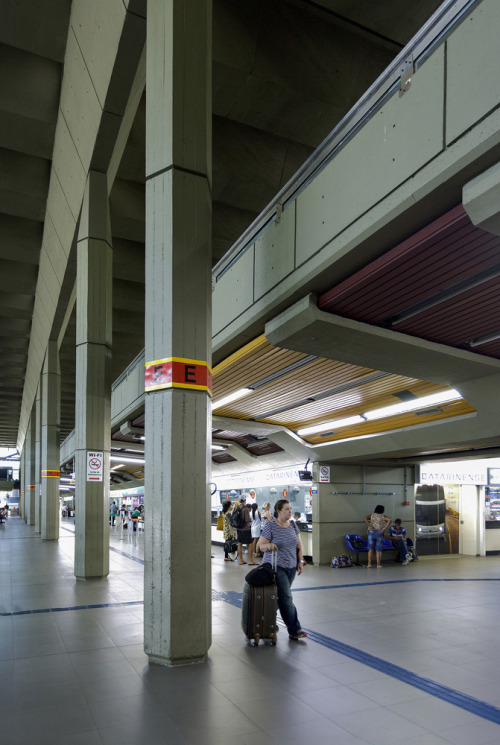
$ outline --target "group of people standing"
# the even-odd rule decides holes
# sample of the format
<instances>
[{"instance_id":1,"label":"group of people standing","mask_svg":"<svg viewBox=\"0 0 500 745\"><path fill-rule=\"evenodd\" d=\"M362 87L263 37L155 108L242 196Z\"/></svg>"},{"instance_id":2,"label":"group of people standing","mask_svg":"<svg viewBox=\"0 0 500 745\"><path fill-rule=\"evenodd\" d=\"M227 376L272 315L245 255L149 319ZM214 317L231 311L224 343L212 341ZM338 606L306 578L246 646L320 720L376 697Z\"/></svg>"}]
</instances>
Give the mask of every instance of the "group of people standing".
<instances>
[{"instance_id":1,"label":"group of people standing","mask_svg":"<svg viewBox=\"0 0 500 745\"><path fill-rule=\"evenodd\" d=\"M222 513L223 517L224 545L225 561L234 561L229 555L232 551L233 543L237 541L237 555L240 564L247 564L243 557L243 546L247 545L249 566L257 564L254 560L257 555L262 555L262 564L272 563L271 554L276 551L276 581L279 611L288 631L290 640L304 639L308 635L301 627L292 597L291 586L296 574L301 574L306 563L303 556L302 546L298 527L292 519L292 508L287 499L277 500L272 513L270 502L264 503L260 512L257 504L246 506L246 497L242 496L235 506L228 500L223 503Z\"/></svg>"},{"instance_id":2,"label":"group of people standing","mask_svg":"<svg viewBox=\"0 0 500 745\"><path fill-rule=\"evenodd\" d=\"M271 506L269 502L264 503L261 511L256 503L246 505L246 497L242 496L237 504L233 506L229 499L224 502L222 508L223 521L224 555L225 561L235 561L228 554L234 553L232 549L237 543L237 555L240 564L247 564L243 557L243 546L247 546L248 554L248 564L255 565L254 558L258 555L257 544L261 535L261 531L266 522L273 519L270 510Z\"/></svg>"}]
</instances>

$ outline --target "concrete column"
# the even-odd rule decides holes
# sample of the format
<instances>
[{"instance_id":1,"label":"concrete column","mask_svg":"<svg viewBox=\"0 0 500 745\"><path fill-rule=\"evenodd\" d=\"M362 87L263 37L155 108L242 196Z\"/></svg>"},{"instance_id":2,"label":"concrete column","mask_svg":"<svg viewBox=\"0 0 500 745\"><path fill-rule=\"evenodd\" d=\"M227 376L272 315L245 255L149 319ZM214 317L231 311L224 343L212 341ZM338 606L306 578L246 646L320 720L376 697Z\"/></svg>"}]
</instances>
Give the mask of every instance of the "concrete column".
<instances>
[{"instance_id":1,"label":"concrete column","mask_svg":"<svg viewBox=\"0 0 500 745\"><path fill-rule=\"evenodd\" d=\"M314 483L318 493L313 494L313 564L329 564L333 556L346 553L345 534L358 534L366 538L367 531L364 516L373 512L377 504L384 505L386 514L393 520L398 517L402 519L410 537L414 538L414 484L413 467L367 466L361 465L332 465L330 483ZM315 464L313 475L317 479L320 464Z\"/></svg>"},{"instance_id":2,"label":"concrete column","mask_svg":"<svg viewBox=\"0 0 500 745\"><path fill-rule=\"evenodd\" d=\"M36 534L41 534L41 380L37 389L35 404L35 418L36 422L35 439L35 489L34 493L35 509L35 520L34 525Z\"/></svg>"},{"instance_id":3,"label":"concrete column","mask_svg":"<svg viewBox=\"0 0 500 745\"><path fill-rule=\"evenodd\" d=\"M146 354L147 377L145 411L146 426L145 521L145 649L151 662L166 665L188 664L203 661L211 643L211 619L209 462L211 414L209 373L211 336L211 0L152 0L148 1L146 151ZM185 543L189 534L189 551Z\"/></svg>"},{"instance_id":4,"label":"concrete column","mask_svg":"<svg viewBox=\"0 0 500 745\"><path fill-rule=\"evenodd\" d=\"M20 455L20 461L19 478L20 482L19 503L19 515L26 521L24 504L25 486L26 479L25 476L25 444L22 451Z\"/></svg>"},{"instance_id":5,"label":"concrete column","mask_svg":"<svg viewBox=\"0 0 500 745\"><path fill-rule=\"evenodd\" d=\"M80 222L80 229L77 247L77 285L75 454L75 575L79 580L106 577L109 571L109 482L111 375L112 311L112 249L106 174L91 171L88 177ZM96 453L95 459L102 460L102 481L87 480L87 453Z\"/></svg>"},{"instance_id":6,"label":"concrete column","mask_svg":"<svg viewBox=\"0 0 500 745\"><path fill-rule=\"evenodd\" d=\"M35 441L36 431L36 413L34 408L30 419L26 434L24 449L25 453L25 475L26 479L25 490L25 509L26 521L28 525L35 525Z\"/></svg>"},{"instance_id":7,"label":"concrete column","mask_svg":"<svg viewBox=\"0 0 500 745\"><path fill-rule=\"evenodd\" d=\"M56 340L49 340L42 372L41 425L41 540L59 540L59 472L60 460L59 454L60 424L60 379L59 358Z\"/></svg>"}]
</instances>

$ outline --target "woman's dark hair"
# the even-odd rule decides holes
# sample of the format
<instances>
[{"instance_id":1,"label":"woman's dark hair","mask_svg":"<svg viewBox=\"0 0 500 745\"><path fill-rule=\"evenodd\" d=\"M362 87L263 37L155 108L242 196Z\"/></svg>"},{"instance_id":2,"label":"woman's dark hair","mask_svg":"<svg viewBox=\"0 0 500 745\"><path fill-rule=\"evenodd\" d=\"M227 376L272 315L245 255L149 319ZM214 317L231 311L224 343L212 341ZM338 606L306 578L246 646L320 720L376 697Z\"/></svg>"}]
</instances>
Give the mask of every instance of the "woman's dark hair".
<instances>
[{"instance_id":1,"label":"woman's dark hair","mask_svg":"<svg viewBox=\"0 0 500 745\"><path fill-rule=\"evenodd\" d=\"M255 513L256 513L258 509L258 505L257 503L253 503L251 506L252 512L252 519L255 519Z\"/></svg>"},{"instance_id":2,"label":"woman's dark hair","mask_svg":"<svg viewBox=\"0 0 500 745\"><path fill-rule=\"evenodd\" d=\"M276 518L278 517L278 513L283 509L286 504L290 504L289 500L285 499L280 499L275 503L274 508L274 517Z\"/></svg>"},{"instance_id":3,"label":"woman's dark hair","mask_svg":"<svg viewBox=\"0 0 500 745\"><path fill-rule=\"evenodd\" d=\"M230 500L227 500L223 502L222 507L222 513L224 514L230 509L232 504Z\"/></svg>"},{"instance_id":4,"label":"woman's dark hair","mask_svg":"<svg viewBox=\"0 0 500 745\"><path fill-rule=\"evenodd\" d=\"M385 510L385 507L382 505L377 505L374 510L374 513L377 514L384 514Z\"/></svg>"}]
</instances>

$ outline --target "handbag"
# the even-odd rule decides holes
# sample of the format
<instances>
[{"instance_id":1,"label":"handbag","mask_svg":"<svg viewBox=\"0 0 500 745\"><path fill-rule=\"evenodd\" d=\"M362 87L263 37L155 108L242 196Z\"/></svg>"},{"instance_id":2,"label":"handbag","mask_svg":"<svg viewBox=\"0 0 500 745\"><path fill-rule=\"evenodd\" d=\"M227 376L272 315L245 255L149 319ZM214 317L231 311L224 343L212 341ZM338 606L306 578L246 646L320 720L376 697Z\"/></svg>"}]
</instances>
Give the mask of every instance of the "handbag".
<instances>
[{"instance_id":1,"label":"handbag","mask_svg":"<svg viewBox=\"0 0 500 745\"><path fill-rule=\"evenodd\" d=\"M254 587L261 587L276 584L277 555L277 551L272 551L271 563L263 563L246 574L245 579L248 584Z\"/></svg>"},{"instance_id":2,"label":"handbag","mask_svg":"<svg viewBox=\"0 0 500 745\"><path fill-rule=\"evenodd\" d=\"M220 514L217 519L217 522L216 529L222 531L224 527L224 515L222 514Z\"/></svg>"}]
</instances>

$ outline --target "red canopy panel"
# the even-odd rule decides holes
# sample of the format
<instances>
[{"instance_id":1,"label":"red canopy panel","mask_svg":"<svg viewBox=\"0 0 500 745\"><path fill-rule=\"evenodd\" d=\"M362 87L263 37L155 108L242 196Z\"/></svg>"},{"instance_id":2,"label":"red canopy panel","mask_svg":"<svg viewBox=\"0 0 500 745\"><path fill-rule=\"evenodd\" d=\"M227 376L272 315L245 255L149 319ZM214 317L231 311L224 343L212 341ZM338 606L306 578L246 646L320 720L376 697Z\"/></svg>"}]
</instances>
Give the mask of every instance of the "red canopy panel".
<instances>
[{"instance_id":1,"label":"red canopy panel","mask_svg":"<svg viewBox=\"0 0 500 745\"><path fill-rule=\"evenodd\" d=\"M364 322L383 326L421 338L454 346L465 346L468 341L500 331L500 238L474 226L462 206L458 205L435 221L360 270L321 296L318 305L321 310ZM490 343L473 347L470 351L499 357L499 343ZM407 312L409 318L398 318ZM418 304L426 304L428 308L420 308Z\"/></svg>"}]
</instances>

